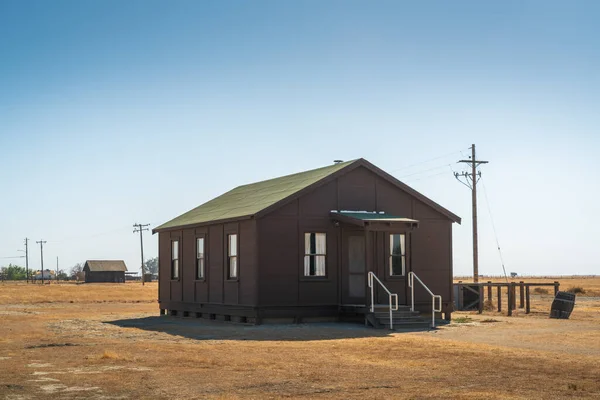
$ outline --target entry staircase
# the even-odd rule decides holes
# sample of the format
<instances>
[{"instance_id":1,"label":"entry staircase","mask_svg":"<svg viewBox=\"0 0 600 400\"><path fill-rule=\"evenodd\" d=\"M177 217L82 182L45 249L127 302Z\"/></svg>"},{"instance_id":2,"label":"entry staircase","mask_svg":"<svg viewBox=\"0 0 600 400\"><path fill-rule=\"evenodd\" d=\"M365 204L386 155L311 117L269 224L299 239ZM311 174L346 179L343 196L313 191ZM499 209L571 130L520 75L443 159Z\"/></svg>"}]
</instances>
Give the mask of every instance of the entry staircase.
<instances>
[{"instance_id":1,"label":"entry staircase","mask_svg":"<svg viewBox=\"0 0 600 400\"><path fill-rule=\"evenodd\" d=\"M431 323L429 319L421 316L419 311L412 311L410 306L399 306L397 310L392 311L391 319L388 309L390 305L378 304L374 306L374 311L365 314L365 320L367 324L375 328L381 329L404 330L426 330L431 327Z\"/></svg>"},{"instance_id":2,"label":"entry staircase","mask_svg":"<svg viewBox=\"0 0 600 400\"><path fill-rule=\"evenodd\" d=\"M398 306L398 295L390 292L386 286L381 282L373 272L369 272L368 277L368 286L371 291L371 305L365 315L365 323L379 329L383 328L393 330L416 330L435 329L436 322L435 313L442 311L442 297L433 293L413 272L408 272L408 284L411 291L411 306ZM414 307L414 288L415 278L431 296L432 300L432 306L431 319L423 317ZM375 304L375 282L388 294L388 304Z\"/></svg>"}]
</instances>

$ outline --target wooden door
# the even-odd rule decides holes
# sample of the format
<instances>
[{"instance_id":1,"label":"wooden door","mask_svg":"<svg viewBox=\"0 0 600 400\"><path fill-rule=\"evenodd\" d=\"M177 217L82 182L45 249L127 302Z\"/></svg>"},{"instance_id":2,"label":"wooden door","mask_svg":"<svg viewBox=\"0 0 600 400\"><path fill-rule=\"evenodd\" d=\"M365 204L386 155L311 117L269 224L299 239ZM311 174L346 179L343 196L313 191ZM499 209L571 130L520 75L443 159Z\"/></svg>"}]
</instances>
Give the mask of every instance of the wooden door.
<instances>
[{"instance_id":1,"label":"wooden door","mask_svg":"<svg viewBox=\"0 0 600 400\"><path fill-rule=\"evenodd\" d=\"M342 300L344 304L366 304L367 285L366 278L366 249L365 236L363 231L349 231L343 235L342 261L343 260L342 272L343 276L343 298Z\"/></svg>"}]
</instances>

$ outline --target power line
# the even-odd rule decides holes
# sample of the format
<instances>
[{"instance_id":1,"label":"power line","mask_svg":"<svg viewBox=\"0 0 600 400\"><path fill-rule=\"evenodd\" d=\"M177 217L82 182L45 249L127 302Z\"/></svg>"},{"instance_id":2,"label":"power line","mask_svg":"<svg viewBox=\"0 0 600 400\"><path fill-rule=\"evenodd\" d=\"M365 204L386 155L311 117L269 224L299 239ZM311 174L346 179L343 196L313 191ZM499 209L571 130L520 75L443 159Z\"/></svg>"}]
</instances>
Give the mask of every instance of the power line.
<instances>
[{"instance_id":1,"label":"power line","mask_svg":"<svg viewBox=\"0 0 600 400\"><path fill-rule=\"evenodd\" d=\"M433 174L424 176L422 177L418 177L405 181L405 183L408 182L412 182L429 179L435 177L448 174L447 173L447 171L443 171L443 172ZM449 167L453 173L454 171L450 165Z\"/></svg>"},{"instance_id":2,"label":"power line","mask_svg":"<svg viewBox=\"0 0 600 400\"><path fill-rule=\"evenodd\" d=\"M434 174L412 179L410 179L406 181L404 181L404 183L409 182L413 182L430 179L431 178L447 174L447 170L443 172Z\"/></svg>"},{"instance_id":3,"label":"power line","mask_svg":"<svg viewBox=\"0 0 600 400\"><path fill-rule=\"evenodd\" d=\"M151 224L141 224L137 223L133 225L133 229L134 227L133 233L135 233L139 232L140 234L141 257L141 262L142 282L143 287L145 284L145 271L144 264L143 243L143 231L150 231L147 227Z\"/></svg>"},{"instance_id":4,"label":"power line","mask_svg":"<svg viewBox=\"0 0 600 400\"><path fill-rule=\"evenodd\" d=\"M86 236L75 236L64 238L63 239L50 241L50 243L58 244L63 242L70 241L88 239L110 234L128 229L130 229L126 226L119 228L93 234Z\"/></svg>"},{"instance_id":5,"label":"power line","mask_svg":"<svg viewBox=\"0 0 600 400\"><path fill-rule=\"evenodd\" d=\"M414 166L420 165L423 164L440 159L455 155L458 153L462 153L462 150L458 150L447 154L435 157L434 158L419 162L393 170L387 172L395 172L410 168Z\"/></svg>"},{"instance_id":6,"label":"power line","mask_svg":"<svg viewBox=\"0 0 600 400\"><path fill-rule=\"evenodd\" d=\"M95 233L87 236L74 236L65 238L58 240L54 240L48 242L50 243L57 244L62 243L68 241L88 239L110 234L117 232L124 231L130 229L129 226L124 226L112 230ZM158 222L150 222L149 225L153 225Z\"/></svg>"},{"instance_id":7,"label":"power line","mask_svg":"<svg viewBox=\"0 0 600 400\"><path fill-rule=\"evenodd\" d=\"M436 170L450 166L450 164L445 164L443 165L442 165L424 170L406 175L400 177L399 179L404 179L411 176L418 175L428 172Z\"/></svg>"},{"instance_id":8,"label":"power line","mask_svg":"<svg viewBox=\"0 0 600 400\"><path fill-rule=\"evenodd\" d=\"M485 183L482 179L482 183L484 195L486 202L487 207L491 222L494 234L499 255L502 267L506 281L509 282L508 279L502 254L495 225L490 206L487 194L487 190L485 186Z\"/></svg>"}]
</instances>

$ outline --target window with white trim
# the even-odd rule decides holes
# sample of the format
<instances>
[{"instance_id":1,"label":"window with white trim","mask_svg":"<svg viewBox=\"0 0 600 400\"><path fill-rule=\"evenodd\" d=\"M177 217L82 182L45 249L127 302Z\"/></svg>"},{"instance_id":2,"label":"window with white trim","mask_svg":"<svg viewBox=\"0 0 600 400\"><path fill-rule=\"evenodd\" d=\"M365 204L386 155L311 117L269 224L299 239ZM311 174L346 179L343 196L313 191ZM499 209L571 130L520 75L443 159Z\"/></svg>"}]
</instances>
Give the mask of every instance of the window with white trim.
<instances>
[{"instance_id":1,"label":"window with white trim","mask_svg":"<svg viewBox=\"0 0 600 400\"><path fill-rule=\"evenodd\" d=\"M197 256L196 265L196 279L204 279L205 275L205 241L204 237L200 237L196 239Z\"/></svg>"},{"instance_id":2,"label":"window with white trim","mask_svg":"<svg viewBox=\"0 0 600 400\"><path fill-rule=\"evenodd\" d=\"M238 249L237 238L237 234L231 234L227 235L228 241L228 279L236 279L238 276L238 260L237 253Z\"/></svg>"},{"instance_id":3,"label":"window with white trim","mask_svg":"<svg viewBox=\"0 0 600 400\"><path fill-rule=\"evenodd\" d=\"M305 244L304 267L304 276L312 277L313 276L326 276L326 233L305 233Z\"/></svg>"},{"instance_id":4,"label":"window with white trim","mask_svg":"<svg viewBox=\"0 0 600 400\"><path fill-rule=\"evenodd\" d=\"M389 272L390 276L404 276L406 269L406 254L405 245L406 241L405 234L390 234Z\"/></svg>"},{"instance_id":5,"label":"window with white trim","mask_svg":"<svg viewBox=\"0 0 600 400\"><path fill-rule=\"evenodd\" d=\"M179 242L178 240L174 240L170 243L172 244L171 255L171 278L174 279L179 279Z\"/></svg>"}]
</instances>

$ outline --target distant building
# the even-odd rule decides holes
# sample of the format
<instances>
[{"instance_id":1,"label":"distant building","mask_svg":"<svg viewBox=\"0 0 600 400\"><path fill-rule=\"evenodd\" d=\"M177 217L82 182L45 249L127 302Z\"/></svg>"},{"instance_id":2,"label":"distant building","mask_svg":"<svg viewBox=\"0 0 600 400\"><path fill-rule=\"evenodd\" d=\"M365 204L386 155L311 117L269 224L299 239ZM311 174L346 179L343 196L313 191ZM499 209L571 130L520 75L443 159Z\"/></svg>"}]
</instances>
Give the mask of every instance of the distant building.
<instances>
[{"instance_id":1,"label":"distant building","mask_svg":"<svg viewBox=\"0 0 600 400\"><path fill-rule=\"evenodd\" d=\"M87 260L83 268L83 271L86 283L97 283L101 282L120 283L125 283L125 273L127 270L126 266L123 260Z\"/></svg>"},{"instance_id":2,"label":"distant building","mask_svg":"<svg viewBox=\"0 0 600 400\"><path fill-rule=\"evenodd\" d=\"M35 280L43 280L41 279L48 280L52 280L56 278L56 276L55 271L50 270L46 269L47 270L40 271L36 271L33 276L34 281Z\"/></svg>"},{"instance_id":3,"label":"distant building","mask_svg":"<svg viewBox=\"0 0 600 400\"><path fill-rule=\"evenodd\" d=\"M128 281L141 281L141 274L140 276L138 272L125 272L125 279Z\"/></svg>"}]
</instances>

